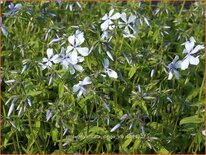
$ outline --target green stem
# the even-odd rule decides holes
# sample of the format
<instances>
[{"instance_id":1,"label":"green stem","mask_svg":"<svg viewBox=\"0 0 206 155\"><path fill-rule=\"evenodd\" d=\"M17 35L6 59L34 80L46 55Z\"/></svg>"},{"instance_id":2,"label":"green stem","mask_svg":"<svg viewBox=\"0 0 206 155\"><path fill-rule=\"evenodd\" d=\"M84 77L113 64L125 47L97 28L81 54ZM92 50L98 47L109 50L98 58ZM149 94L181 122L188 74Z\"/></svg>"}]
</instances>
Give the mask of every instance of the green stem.
<instances>
[{"instance_id":1,"label":"green stem","mask_svg":"<svg viewBox=\"0 0 206 155\"><path fill-rule=\"evenodd\" d=\"M17 152L17 150L14 137L11 139L13 140L13 144L15 152L16 154Z\"/></svg>"},{"instance_id":2,"label":"green stem","mask_svg":"<svg viewBox=\"0 0 206 155\"><path fill-rule=\"evenodd\" d=\"M20 154L21 154L21 149L20 148L18 136L17 132L15 132L15 133L17 144L18 149Z\"/></svg>"},{"instance_id":3,"label":"green stem","mask_svg":"<svg viewBox=\"0 0 206 155\"><path fill-rule=\"evenodd\" d=\"M30 112L28 112L29 126L31 134L33 139L36 139L33 132L32 127L30 115ZM40 147L37 141L36 140L34 141L36 145L39 152L40 154L42 152Z\"/></svg>"},{"instance_id":4,"label":"green stem","mask_svg":"<svg viewBox=\"0 0 206 155\"><path fill-rule=\"evenodd\" d=\"M61 119L60 133L60 140L59 145L60 153L63 153L63 147L62 149L63 141L63 124Z\"/></svg>"},{"instance_id":5,"label":"green stem","mask_svg":"<svg viewBox=\"0 0 206 155\"><path fill-rule=\"evenodd\" d=\"M204 88L205 80L205 74L203 79L202 82L200 89L198 101L200 101L202 96L202 92ZM198 104L198 115L200 115L200 104Z\"/></svg>"},{"instance_id":6,"label":"green stem","mask_svg":"<svg viewBox=\"0 0 206 155\"><path fill-rule=\"evenodd\" d=\"M178 16L180 16L183 10L185 4L185 0L184 0L179 13Z\"/></svg>"}]
</instances>

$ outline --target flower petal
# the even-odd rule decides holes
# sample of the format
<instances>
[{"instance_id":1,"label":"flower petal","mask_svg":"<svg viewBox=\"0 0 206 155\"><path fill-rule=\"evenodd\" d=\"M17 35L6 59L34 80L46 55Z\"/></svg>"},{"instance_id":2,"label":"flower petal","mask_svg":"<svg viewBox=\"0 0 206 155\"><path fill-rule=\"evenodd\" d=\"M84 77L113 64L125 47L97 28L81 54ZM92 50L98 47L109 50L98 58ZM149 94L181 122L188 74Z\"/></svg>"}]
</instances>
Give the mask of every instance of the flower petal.
<instances>
[{"instance_id":1,"label":"flower petal","mask_svg":"<svg viewBox=\"0 0 206 155\"><path fill-rule=\"evenodd\" d=\"M74 65L74 67L77 71L82 72L84 70L82 66L78 65Z\"/></svg>"},{"instance_id":2,"label":"flower petal","mask_svg":"<svg viewBox=\"0 0 206 155\"><path fill-rule=\"evenodd\" d=\"M77 92L80 88L79 84L77 84L73 86L73 92Z\"/></svg>"},{"instance_id":3,"label":"flower petal","mask_svg":"<svg viewBox=\"0 0 206 155\"><path fill-rule=\"evenodd\" d=\"M135 16L132 14L131 14L128 20L128 23L132 23L135 22L136 16Z\"/></svg>"},{"instance_id":4,"label":"flower petal","mask_svg":"<svg viewBox=\"0 0 206 155\"><path fill-rule=\"evenodd\" d=\"M57 54L53 56L51 60L52 61L54 62L52 63L57 63L61 62L61 59L60 59L58 54Z\"/></svg>"},{"instance_id":5,"label":"flower petal","mask_svg":"<svg viewBox=\"0 0 206 155\"><path fill-rule=\"evenodd\" d=\"M67 53L73 50L75 48L72 46L68 46L66 52Z\"/></svg>"},{"instance_id":6,"label":"flower petal","mask_svg":"<svg viewBox=\"0 0 206 155\"><path fill-rule=\"evenodd\" d=\"M114 61L113 57L109 51L106 51L107 56L113 61Z\"/></svg>"},{"instance_id":7,"label":"flower petal","mask_svg":"<svg viewBox=\"0 0 206 155\"><path fill-rule=\"evenodd\" d=\"M106 57L106 59L104 59L104 63L103 64L104 68L108 68L109 66L109 61Z\"/></svg>"},{"instance_id":8,"label":"flower petal","mask_svg":"<svg viewBox=\"0 0 206 155\"><path fill-rule=\"evenodd\" d=\"M100 27L101 27L102 31L103 31L107 30L109 26L110 20L107 20L103 22Z\"/></svg>"},{"instance_id":9,"label":"flower petal","mask_svg":"<svg viewBox=\"0 0 206 155\"><path fill-rule=\"evenodd\" d=\"M126 23L127 23L126 14L124 11L121 15L121 19Z\"/></svg>"},{"instance_id":10,"label":"flower petal","mask_svg":"<svg viewBox=\"0 0 206 155\"><path fill-rule=\"evenodd\" d=\"M42 62L45 62L43 63L48 62L48 59L47 58L43 58Z\"/></svg>"},{"instance_id":11,"label":"flower petal","mask_svg":"<svg viewBox=\"0 0 206 155\"><path fill-rule=\"evenodd\" d=\"M77 96L78 100L82 95L83 93L84 92L80 90Z\"/></svg>"},{"instance_id":12,"label":"flower petal","mask_svg":"<svg viewBox=\"0 0 206 155\"><path fill-rule=\"evenodd\" d=\"M178 71L177 70L173 70L173 72L175 76L176 79L179 79L179 75L180 76Z\"/></svg>"},{"instance_id":13,"label":"flower petal","mask_svg":"<svg viewBox=\"0 0 206 155\"><path fill-rule=\"evenodd\" d=\"M184 60L182 61L181 65L181 69L184 70L188 68L189 64L189 58L186 56Z\"/></svg>"},{"instance_id":14,"label":"flower petal","mask_svg":"<svg viewBox=\"0 0 206 155\"><path fill-rule=\"evenodd\" d=\"M15 104L15 102L12 102L11 107L10 105L9 111L7 116L9 117L11 114L14 108Z\"/></svg>"},{"instance_id":15,"label":"flower petal","mask_svg":"<svg viewBox=\"0 0 206 155\"><path fill-rule=\"evenodd\" d=\"M87 85L92 83L91 79L89 79L91 78L87 76L87 78L86 76L82 82L83 85Z\"/></svg>"},{"instance_id":16,"label":"flower petal","mask_svg":"<svg viewBox=\"0 0 206 155\"><path fill-rule=\"evenodd\" d=\"M191 54L197 53L198 51L204 49L204 45L197 45L191 52Z\"/></svg>"},{"instance_id":17,"label":"flower petal","mask_svg":"<svg viewBox=\"0 0 206 155\"><path fill-rule=\"evenodd\" d=\"M199 64L199 60L198 56L196 57L192 56L188 57L191 58L189 60L190 64L195 65Z\"/></svg>"},{"instance_id":18,"label":"flower petal","mask_svg":"<svg viewBox=\"0 0 206 155\"><path fill-rule=\"evenodd\" d=\"M68 66L70 70L70 74L72 74L72 76L75 72L75 69L74 68L71 64Z\"/></svg>"},{"instance_id":19,"label":"flower petal","mask_svg":"<svg viewBox=\"0 0 206 155\"><path fill-rule=\"evenodd\" d=\"M83 47L78 47L80 48L76 48L79 53L83 56L88 56L89 52L89 49L86 47L81 48Z\"/></svg>"},{"instance_id":20,"label":"flower petal","mask_svg":"<svg viewBox=\"0 0 206 155\"><path fill-rule=\"evenodd\" d=\"M121 17L120 13L116 13L110 18L114 20L121 18L119 17Z\"/></svg>"},{"instance_id":21,"label":"flower petal","mask_svg":"<svg viewBox=\"0 0 206 155\"><path fill-rule=\"evenodd\" d=\"M194 38L195 37L190 37L189 41L190 39L190 42L194 42L195 43L196 42Z\"/></svg>"},{"instance_id":22,"label":"flower petal","mask_svg":"<svg viewBox=\"0 0 206 155\"><path fill-rule=\"evenodd\" d=\"M68 39L69 43L74 46L75 38L75 36L73 35L71 36L69 36Z\"/></svg>"},{"instance_id":23,"label":"flower petal","mask_svg":"<svg viewBox=\"0 0 206 155\"><path fill-rule=\"evenodd\" d=\"M73 65L76 64L77 64L78 60L77 59L78 55L76 50L71 51L73 52L68 53L68 57L69 56L71 61L70 61Z\"/></svg>"},{"instance_id":24,"label":"flower petal","mask_svg":"<svg viewBox=\"0 0 206 155\"><path fill-rule=\"evenodd\" d=\"M150 26L148 19L145 17L144 16L144 20L147 25Z\"/></svg>"},{"instance_id":25,"label":"flower petal","mask_svg":"<svg viewBox=\"0 0 206 155\"><path fill-rule=\"evenodd\" d=\"M109 77L111 77L117 79L118 75L117 74L114 70L110 69L108 69L107 72Z\"/></svg>"},{"instance_id":26,"label":"flower petal","mask_svg":"<svg viewBox=\"0 0 206 155\"><path fill-rule=\"evenodd\" d=\"M173 76L173 74L171 70L169 73L168 80L171 80Z\"/></svg>"},{"instance_id":27,"label":"flower petal","mask_svg":"<svg viewBox=\"0 0 206 155\"><path fill-rule=\"evenodd\" d=\"M53 55L53 50L54 49L51 48L47 49L47 54L48 58L51 58Z\"/></svg>"},{"instance_id":28,"label":"flower petal","mask_svg":"<svg viewBox=\"0 0 206 155\"><path fill-rule=\"evenodd\" d=\"M101 19L102 20L107 20L108 16L106 13Z\"/></svg>"},{"instance_id":29,"label":"flower petal","mask_svg":"<svg viewBox=\"0 0 206 155\"><path fill-rule=\"evenodd\" d=\"M116 130L120 127L121 127L121 123L120 123L116 125L110 130L110 132L114 132Z\"/></svg>"},{"instance_id":30,"label":"flower petal","mask_svg":"<svg viewBox=\"0 0 206 155\"><path fill-rule=\"evenodd\" d=\"M63 67L63 69L68 69L69 62L68 64L68 62L64 60L65 61L61 61L63 62L61 63Z\"/></svg>"},{"instance_id":31,"label":"flower petal","mask_svg":"<svg viewBox=\"0 0 206 155\"><path fill-rule=\"evenodd\" d=\"M110 17L111 17L114 11L114 9L112 9L111 11L110 9L109 16Z\"/></svg>"},{"instance_id":32,"label":"flower petal","mask_svg":"<svg viewBox=\"0 0 206 155\"><path fill-rule=\"evenodd\" d=\"M180 58L178 57L180 56L176 55L172 62L175 63L176 63L176 61Z\"/></svg>"},{"instance_id":33,"label":"flower petal","mask_svg":"<svg viewBox=\"0 0 206 155\"><path fill-rule=\"evenodd\" d=\"M187 53L189 53L193 48L195 44L193 43L195 42L188 42L188 40L185 44L185 48Z\"/></svg>"}]
</instances>

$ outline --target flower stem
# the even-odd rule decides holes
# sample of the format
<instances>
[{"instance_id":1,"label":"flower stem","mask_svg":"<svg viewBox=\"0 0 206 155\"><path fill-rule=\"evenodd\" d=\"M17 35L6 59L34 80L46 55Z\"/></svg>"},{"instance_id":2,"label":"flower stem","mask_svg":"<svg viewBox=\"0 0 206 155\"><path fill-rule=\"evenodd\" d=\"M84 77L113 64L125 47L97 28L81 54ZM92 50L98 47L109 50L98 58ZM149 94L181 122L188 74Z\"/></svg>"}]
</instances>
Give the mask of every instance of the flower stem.
<instances>
[{"instance_id":1,"label":"flower stem","mask_svg":"<svg viewBox=\"0 0 206 155\"><path fill-rule=\"evenodd\" d=\"M31 121L30 112L28 112L28 117L29 121L28 119L29 123L29 128L33 139L36 139L32 129L32 125ZM39 152L40 154L42 152L40 147L37 141L35 140L34 142L36 145Z\"/></svg>"},{"instance_id":2,"label":"flower stem","mask_svg":"<svg viewBox=\"0 0 206 155\"><path fill-rule=\"evenodd\" d=\"M62 144L63 140L63 124L61 119L60 132L60 138L59 147L60 153L63 153L63 147L62 149L63 142Z\"/></svg>"}]
</instances>

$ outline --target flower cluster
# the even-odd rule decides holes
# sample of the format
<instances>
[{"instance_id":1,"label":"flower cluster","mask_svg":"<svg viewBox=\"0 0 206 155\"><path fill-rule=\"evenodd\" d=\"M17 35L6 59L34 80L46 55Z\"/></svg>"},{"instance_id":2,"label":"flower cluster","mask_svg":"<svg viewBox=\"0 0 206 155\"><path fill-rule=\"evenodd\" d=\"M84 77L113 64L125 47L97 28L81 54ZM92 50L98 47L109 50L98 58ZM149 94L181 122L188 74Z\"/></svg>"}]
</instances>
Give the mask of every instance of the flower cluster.
<instances>
[{"instance_id":1,"label":"flower cluster","mask_svg":"<svg viewBox=\"0 0 206 155\"><path fill-rule=\"evenodd\" d=\"M122 29L123 27L123 37L126 38L135 38L135 34L137 33L137 16L136 16L131 13L129 17L127 19L127 16L125 12L120 13L118 12L114 14L114 9L113 9L109 11L109 13L104 15L101 19L103 21L100 27L101 27L102 33L101 39L109 42L112 38L113 37L109 34L109 30L113 30L116 27ZM119 19L121 19L117 22L115 21ZM149 24L148 20L146 20L148 24ZM119 26L116 26L117 25Z\"/></svg>"},{"instance_id":2,"label":"flower cluster","mask_svg":"<svg viewBox=\"0 0 206 155\"><path fill-rule=\"evenodd\" d=\"M183 42L185 43L181 44L185 46L185 48L182 53L187 55L183 58L182 62L181 60L177 61L179 58L180 57L176 55L174 59L167 67L169 71L168 74L169 74L168 79L169 80L171 80L173 76L174 73L176 79L179 79L179 72L176 70L179 68L181 68L181 70L184 70L188 68L189 66L189 64L194 65L200 64L199 63L199 55L195 57L193 54L197 53L200 50L204 49L204 45L197 45L195 48L195 42L196 42L194 38L192 37L190 37L189 41Z\"/></svg>"},{"instance_id":3,"label":"flower cluster","mask_svg":"<svg viewBox=\"0 0 206 155\"><path fill-rule=\"evenodd\" d=\"M62 46L60 53L55 55L54 56L53 49L50 49L52 48L47 49L47 57L43 58L42 62L38 63L41 65L42 70L47 69L45 68L51 69L52 65L60 63L62 65L63 69L69 69L71 74L74 74L76 70L80 72L84 71L83 70L83 67L77 63L80 63L84 61L84 57L89 55L89 49L86 47L81 47L85 40L83 32L76 30L75 34L71 36L68 37L68 42L71 44L66 48L68 49L64 49Z\"/></svg>"}]
</instances>

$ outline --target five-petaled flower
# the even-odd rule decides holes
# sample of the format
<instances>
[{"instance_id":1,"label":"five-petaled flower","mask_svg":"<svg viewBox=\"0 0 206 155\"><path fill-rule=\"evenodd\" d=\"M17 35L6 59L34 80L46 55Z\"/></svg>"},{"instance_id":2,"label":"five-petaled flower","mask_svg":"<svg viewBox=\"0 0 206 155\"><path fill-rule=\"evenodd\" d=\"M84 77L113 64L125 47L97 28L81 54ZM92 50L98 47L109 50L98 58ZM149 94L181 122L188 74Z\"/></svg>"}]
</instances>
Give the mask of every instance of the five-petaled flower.
<instances>
[{"instance_id":1,"label":"five-petaled flower","mask_svg":"<svg viewBox=\"0 0 206 155\"><path fill-rule=\"evenodd\" d=\"M179 71L178 73L177 68L180 68L180 65L181 61L177 61L179 58L179 56L175 56L174 60L170 63L167 67L169 71L168 81L169 80L171 80L173 76L174 73L176 79L179 79Z\"/></svg>"},{"instance_id":2,"label":"five-petaled flower","mask_svg":"<svg viewBox=\"0 0 206 155\"><path fill-rule=\"evenodd\" d=\"M67 69L69 68L71 74L74 74L75 73L75 69L80 72L84 71L83 70L83 67L77 64L78 62L82 62L84 61L84 57L78 56L77 57L75 61L72 58L72 53L65 53L65 50L62 46L61 51L59 55L59 61L63 67L63 69Z\"/></svg>"},{"instance_id":3,"label":"five-petaled flower","mask_svg":"<svg viewBox=\"0 0 206 155\"><path fill-rule=\"evenodd\" d=\"M106 57L106 59L104 59L104 65L103 63L104 68L104 72L110 77L117 79L118 76L116 72L113 70L107 67L109 67L109 61Z\"/></svg>"},{"instance_id":4,"label":"five-petaled flower","mask_svg":"<svg viewBox=\"0 0 206 155\"><path fill-rule=\"evenodd\" d=\"M38 63L41 65L42 69L43 70L47 68L51 68L53 63L59 63L59 57L56 53L56 55L53 54L53 49L49 48L48 50L47 48L47 58L45 57L43 58L42 63Z\"/></svg>"},{"instance_id":5,"label":"five-petaled flower","mask_svg":"<svg viewBox=\"0 0 206 155\"><path fill-rule=\"evenodd\" d=\"M71 45L68 46L66 52L66 53L70 53L71 59L73 62L77 62L78 60L77 61L78 57L78 53L82 55L83 56L87 56L89 53L89 49L86 47L80 47L80 45L84 42L85 38L84 39L84 34L78 30L77 30L75 34L75 35L70 36L69 35L68 40Z\"/></svg>"},{"instance_id":6,"label":"five-petaled flower","mask_svg":"<svg viewBox=\"0 0 206 155\"><path fill-rule=\"evenodd\" d=\"M74 85L73 88L73 92L78 92L79 90L79 92L77 95L78 100L82 95L83 94L84 95L88 93L88 90L85 89L84 86L92 83L91 78L90 80L90 76L89 78L88 76L84 78L83 81L79 81L79 83Z\"/></svg>"},{"instance_id":7,"label":"five-petaled flower","mask_svg":"<svg viewBox=\"0 0 206 155\"><path fill-rule=\"evenodd\" d=\"M114 28L113 21L111 20L115 20L119 18L120 18L120 13L116 13L113 15L112 15L114 11L114 9L110 10L109 14L106 14L100 19L104 21L101 25L102 32L103 31L104 31L108 29L109 27L110 30Z\"/></svg>"},{"instance_id":8,"label":"five-petaled flower","mask_svg":"<svg viewBox=\"0 0 206 155\"><path fill-rule=\"evenodd\" d=\"M132 38L136 37L134 35L130 33L130 29L131 30L135 33L134 34L136 33L136 29L133 27L135 27L134 23L135 25L136 16L135 16L132 14L130 15L128 19L127 20L126 14L124 11L121 15L121 17L122 21L118 22L120 28L124 27L123 36L123 37L127 38L130 37L134 37Z\"/></svg>"},{"instance_id":9,"label":"five-petaled flower","mask_svg":"<svg viewBox=\"0 0 206 155\"><path fill-rule=\"evenodd\" d=\"M186 42L182 44L183 46L184 44L185 48L183 52L183 53L187 53L187 54L181 63L181 69L184 70L188 68L189 64L194 65L200 64L199 63L199 58L198 58L199 56L194 57L192 54L194 54L198 52L200 50L204 49L204 46L202 45L198 45L194 48L196 40L195 42L195 39L192 37L190 37L189 41L186 41Z\"/></svg>"}]
</instances>

